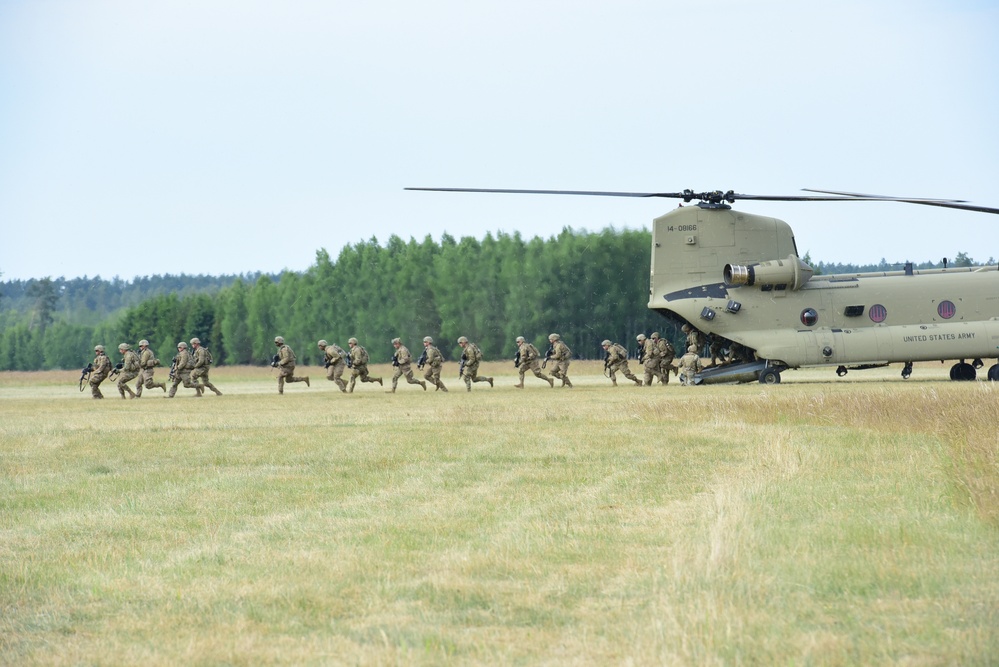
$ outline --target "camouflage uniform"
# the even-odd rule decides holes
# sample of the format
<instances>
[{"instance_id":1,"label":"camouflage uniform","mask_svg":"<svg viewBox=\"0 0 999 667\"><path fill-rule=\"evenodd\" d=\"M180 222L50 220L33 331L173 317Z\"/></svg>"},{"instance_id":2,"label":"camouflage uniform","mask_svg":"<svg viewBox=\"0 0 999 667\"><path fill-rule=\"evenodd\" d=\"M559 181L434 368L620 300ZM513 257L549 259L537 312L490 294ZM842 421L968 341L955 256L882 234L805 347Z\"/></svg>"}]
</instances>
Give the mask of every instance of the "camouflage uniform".
<instances>
[{"instance_id":1,"label":"camouflage uniform","mask_svg":"<svg viewBox=\"0 0 999 667\"><path fill-rule=\"evenodd\" d=\"M573 388L573 386L567 374L571 359L572 353L569 347L563 342L558 334L553 334L549 336L552 348L551 355L548 359L554 364L550 372L551 377L560 379L563 387Z\"/></svg>"},{"instance_id":2,"label":"camouflage uniform","mask_svg":"<svg viewBox=\"0 0 999 667\"><path fill-rule=\"evenodd\" d=\"M278 390L279 394L283 394L284 387L285 383L305 382L309 387L310 383L308 375L299 377L294 375L297 359L292 349L284 341L283 337L275 337L275 343L278 348L278 355L279 359L276 363L276 367L278 371Z\"/></svg>"},{"instance_id":3,"label":"camouflage uniform","mask_svg":"<svg viewBox=\"0 0 999 667\"><path fill-rule=\"evenodd\" d=\"M383 378L375 378L370 376L368 366L369 356L365 349L357 343L357 339L351 338L348 343L351 349L350 356L352 363L352 371L348 390L351 394L354 389L357 378L360 377L362 382L378 383L379 385L383 385Z\"/></svg>"},{"instance_id":4,"label":"camouflage uniform","mask_svg":"<svg viewBox=\"0 0 999 667\"><path fill-rule=\"evenodd\" d=\"M341 392L346 392L347 385L342 376L346 368L347 352L335 344L328 344L324 339L319 342L319 349L324 351L324 363L326 370L327 379L336 383Z\"/></svg>"},{"instance_id":5,"label":"camouflage uniform","mask_svg":"<svg viewBox=\"0 0 999 667\"><path fill-rule=\"evenodd\" d=\"M105 353L102 345L95 348L96 355L92 365L93 369L89 381L93 399L103 399L104 397L98 386L107 378L111 370L111 364L109 359Z\"/></svg>"},{"instance_id":6,"label":"camouflage uniform","mask_svg":"<svg viewBox=\"0 0 999 667\"><path fill-rule=\"evenodd\" d=\"M711 335L709 338L709 345L710 367L714 367L725 361L722 351L724 345L725 339L716 335Z\"/></svg>"},{"instance_id":7,"label":"camouflage uniform","mask_svg":"<svg viewBox=\"0 0 999 667\"><path fill-rule=\"evenodd\" d=\"M729 349L729 353L725 361L728 364L739 362L752 361L752 356L744 346L736 342L731 342Z\"/></svg>"},{"instance_id":8,"label":"camouflage uniform","mask_svg":"<svg viewBox=\"0 0 999 667\"><path fill-rule=\"evenodd\" d=\"M432 338L426 337L424 341L426 359L425 363L426 369L424 377L427 382L443 392L448 392L447 388L440 379L441 372L444 359L438 348L434 347Z\"/></svg>"},{"instance_id":9,"label":"camouflage uniform","mask_svg":"<svg viewBox=\"0 0 999 667\"><path fill-rule=\"evenodd\" d=\"M461 358L464 362L464 364L459 377L464 380L467 391L471 392L471 386L473 382L488 382L492 388L494 379L491 377L478 377L478 368L482 359L482 355L481 351L476 344L470 342L463 336L458 339L459 346L463 347Z\"/></svg>"},{"instance_id":10,"label":"camouflage uniform","mask_svg":"<svg viewBox=\"0 0 999 667\"><path fill-rule=\"evenodd\" d=\"M541 371L539 359L540 354L536 347L529 343L522 337L518 337L517 342L518 342L520 358L518 367L520 383L514 386L517 388L524 388L524 384L525 376L528 370L532 371L535 376L549 383L549 386L553 388L554 384L554 380Z\"/></svg>"},{"instance_id":11,"label":"camouflage uniform","mask_svg":"<svg viewBox=\"0 0 999 667\"><path fill-rule=\"evenodd\" d=\"M674 375L678 370L672 364L675 358L675 351L671 343L665 339L660 337L658 332L654 332L651 336L659 351L660 357L660 366L661 374L660 379L664 384L668 384L671 371Z\"/></svg>"},{"instance_id":12,"label":"camouflage uniform","mask_svg":"<svg viewBox=\"0 0 999 667\"><path fill-rule=\"evenodd\" d=\"M213 361L212 357L208 349L201 345L199 340L196 337L191 343L194 348L192 356L193 360L193 369L190 376L192 383L197 384L199 389L198 396L202 395L206 387L217 395L221 396L222 392L217 389L210 381L209 376L210 367ZM200 378L201 382L197 382Z\"/></svg>"},{"instance_id":13,"label":"camouflage uniform","mask_svg":"<svg viewBox=\"0 0 999 667\"><path fill-rule=\"evenodd\" d=\"M687 347L694 346L699 353L704 345L704 336L700 331L688 324L684 324L681 328L681 331L685 333Z\"/></svg>"},{"instance_id":14,"label":"camouflage uniform","mask_svg":"<svg viewBox=\"0 0 999 667\"><path fill-rule=\"evenodd\" d=\"M165 383L155 383L153 379L154 373L154 368L161 364L155 356L152 350L150 350L146 341L140 341L140 347L141 351L139 359L140 372L138 381L135 388L136 397L141 397L143 388L150 389L157 387L161 388L165 393L166 387Z\"/></svg>"},{"instance_id":15,"label":"camouflage uniform","mask_svg":"<svg viewBox=\"0 0 999 667\"><path fill-rule=\"evenodd\" d=\"M605 360L605 367L614 386L617 386L616 373L621 372L626 378L635 382L638 386L642 386L643 382L632 373L628 366L628 354L626 349L619 344L606 340L601 344L607 352Z\"/></svg>"},{"instance_id":16,"label":"camouflage uniform","mask_svg":"<svg viewBox=\"0 0 999 667\"><path fill-rule=\"evenodd\" d=\"M665 383L663 379L661 365L661 351L654 339L650 338L646 339L644 335L639 337L639 341L642 345L642 363L644 367L644 382L645 386L651 386L655 378L659 378L660 382Z\"/></svg>"},{"instance_id":17,"label":"camouflage uniform","mask_svg":"<svg viewBox=\"0 0 999 667\"><path fill-rule=\"evenodd\" d=\"M167 394L167 398L173 398L176 394L177 388L181 383L186 388L192 388L196 390L196 395L200 395L201 391L199 387L190 381L190 372L193 365L193 361L187 349L186 343L181 342L178 346L178 353L174 360L176 364L172 384Z\"/></svg>"},{"instance_id":18,"label":"camouflage uniform","mask_svg":"<svg viewBox=\"0 0 999 667\"><path fill-rule=\"evenodd\" d=\"M125 399L126 390L131 398L135 398L136 394L128 384L132 380L138 376L140 367L138 355L127 346L118 348L123 351L122 368L117 380L117 388L122 399Z\"/></svg>"},{"instance_id":19,"label":"camouflage uniform","mask_svg":"<svg viewBox=\"0 0 999 667\"><path fill-rule=\"evenodd\" d=\"M405 375L407 383L420 385L426 391L426 382L418 380L414 377L412 369L413 358L410 352L406 346L402 345L400 339L396 338L392 343L396 348L395 354L393 355L395 370L392 380L392 393L396 392L398 382L399 378Z\"/></svg>"},{"instance_id":20,"label":"camouflage uniform","mask_svg":"<svg viewBox=\"0 0 999 667\"><path fill-rule=\"evenodd\" d=\"M702 370L702 366L700 358L697 352L697 347L693 345L689 345L687 353L680 358L679 362L681 378L686 386L694 386L695 375Z\"/></svg>"}]
</instances>

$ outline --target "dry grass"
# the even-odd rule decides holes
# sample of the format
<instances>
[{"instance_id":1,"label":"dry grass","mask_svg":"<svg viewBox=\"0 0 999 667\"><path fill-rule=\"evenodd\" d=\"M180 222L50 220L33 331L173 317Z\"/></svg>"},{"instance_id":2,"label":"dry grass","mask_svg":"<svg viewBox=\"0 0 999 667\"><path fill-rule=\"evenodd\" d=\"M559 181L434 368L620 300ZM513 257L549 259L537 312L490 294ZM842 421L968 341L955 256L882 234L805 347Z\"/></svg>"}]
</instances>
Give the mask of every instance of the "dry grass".
<instances>
[{"instance_id":1,"label":"dry grass","mask_svg":"<svg viewBox=\"0 0 999 667\"><path fill-rule=\"evenodd\" d=\"M393 396L370 384L345 397L329 383L293 386L280 398L266 369L219 369L212 374L224 397L161 399L88 401L74 389L78 374L0 375L0 662L26 664L528 663L723 664L989 664L999 652L999 470L995 434L999 397L988 383L813 382L829 374L788 375L780 387L609 388L597 364L577 364L576 391L552 391L536 379L517 392L512 375L467 394L449 376L447 396L406 386ZM497 364L486 373L509 373L508 364Z\"/></svg>"}]
</instances>

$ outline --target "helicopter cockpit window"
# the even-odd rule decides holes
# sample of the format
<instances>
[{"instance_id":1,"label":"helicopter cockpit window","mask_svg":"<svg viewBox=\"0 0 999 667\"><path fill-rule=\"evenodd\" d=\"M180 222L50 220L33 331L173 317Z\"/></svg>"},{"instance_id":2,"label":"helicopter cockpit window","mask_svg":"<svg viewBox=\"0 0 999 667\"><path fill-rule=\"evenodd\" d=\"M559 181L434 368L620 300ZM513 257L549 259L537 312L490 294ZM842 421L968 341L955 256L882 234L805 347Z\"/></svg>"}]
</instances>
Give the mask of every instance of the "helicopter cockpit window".
<instances>
[{"instance_id":1,"label":"helicopter cockpit window","mask_svg":"<svg viewBox=\"0 0 999 667\"><path fill-rule=\"evenodd\" d=\"M807 308L802 311L800 318L801 322L806 326L813 326L817 323L818 319L818 314L816 310L812 308Z\"/></svg>"}]
</instances>

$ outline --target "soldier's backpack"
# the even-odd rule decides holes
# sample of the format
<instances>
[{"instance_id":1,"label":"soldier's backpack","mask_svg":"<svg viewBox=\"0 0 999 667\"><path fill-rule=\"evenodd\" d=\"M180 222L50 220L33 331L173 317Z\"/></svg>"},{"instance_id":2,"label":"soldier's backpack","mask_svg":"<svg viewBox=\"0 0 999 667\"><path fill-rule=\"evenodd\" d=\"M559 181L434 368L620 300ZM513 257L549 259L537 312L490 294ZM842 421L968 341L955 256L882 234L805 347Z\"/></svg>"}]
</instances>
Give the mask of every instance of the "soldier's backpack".
<instances>
[{"instance_id":1,"label":"soldier's backpack","mask_svg":"<svg viewBox=\"0 0 999 667\"><path fill-rule=\"evenodd\" d=\"M348 354L341 348L338 345L334 344L332 346L335 353L339 355L341 359L345 360Z\"/></svg>"},{"instance_id":2,"label":"soldier's backpack","mask_svg":"<svg viewBox=\"0 0 999 667\"><path fill-rule=\"evenodd\" d=\"M627 350L621 345L616 343L612 345L616 351L621 358L627 360L629 355Z\"/></svg>"},{"instance_id":3,"label":"soldier's backpack","mask_svg":"<svg viewBox=\"0 0 999 667\"><path fill-rule=\"evenodd\" d=\"M359 351L358 357L355 363L360 364L367 364L369 360L369 356L364 347L358 345L354 348Z\"/></svg>"},{"instance_id":4,"label":"soldier's backpack","mask_svg":"<svg viewBox=\"0 0 999 667\"><path fill-rule=\"evenodd\" d=\"M210 366L213 362L213 358L211 352L206 348L205 347L206 355L206 365Z\"/></svg>"},{"instance_id":5,"label":"soldier's backpack","mask_svg":"<svg viewBox=\"0 0 999 667\"><path fill-rule=\"evenodd\" d=\"M476 344L473 343L469 345L472 349L472 353L470 361L474 362L482 360L483 356L480 349Z\"/></svg>"}]
</instances>

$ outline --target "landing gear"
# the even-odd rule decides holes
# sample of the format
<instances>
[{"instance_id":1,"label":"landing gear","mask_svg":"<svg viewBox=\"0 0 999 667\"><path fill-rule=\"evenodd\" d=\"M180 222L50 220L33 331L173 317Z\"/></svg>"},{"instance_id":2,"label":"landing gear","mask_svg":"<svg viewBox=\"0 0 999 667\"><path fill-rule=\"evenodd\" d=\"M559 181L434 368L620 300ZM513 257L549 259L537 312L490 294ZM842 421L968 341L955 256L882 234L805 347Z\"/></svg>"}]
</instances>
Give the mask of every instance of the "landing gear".
<instances>
[{"instance_id":1,"label":"landing gear","mask_svg":"<svg viewBox=\"0 0 999 667\"><path fill-rule=\"evenodd\" d=\"M837 376L842 377L848 374L848 370L845 366L841 365L836 369L836 372Z\"/></svg>"},{"instance_id":2,"label":"landing gear","mask_svg":"<svg viewBox=\"0 0 999 667\"><path fill-rule=\"evenodd\" d=\"M759 373L759 384L775 385L781 382L780 372L774 368L766 368Z\"/></svg>"},{"instance_id":3,"label":"landing gear","mask_svg":"<svg viewBox=\"0 0 999 667\"><path fill-rule=\"evenodd\" d=\"M984 365L984 364L982 360L983 359L977 358L972 361L972 366L977 370L981 369Z\"/></svg>"},{"instance_id":4,"label":"landing gear","mask_svg":"<svg viewBox=\"0 0 999 667\"><path fill-rule=\"evenodd\" d=\"M988 380L994 382L999 381L999 364L995 364L988 369L987 376Z\"/></svg>"},{"instance_id":5,"label":"landing gear","mask_svg":"<svg viewBox=\"0 0 999 667\"><path fill-rule=\"evenodd\" d=\"M974 366L963 361L954 365L950 371L950 379L954 381L975 381L977 373Z\"/></svg>"},{"instance_id":6,"label":"landing gear","mask_svg":"<svg viewBox=\"0 0 999 667\"><path fill-rule=\"evenodd\" d=\"M912 362L906 362L901 373L901 377L904 379L908 379L912 374L913 366Z\"/></svg>"}]
</instances>

